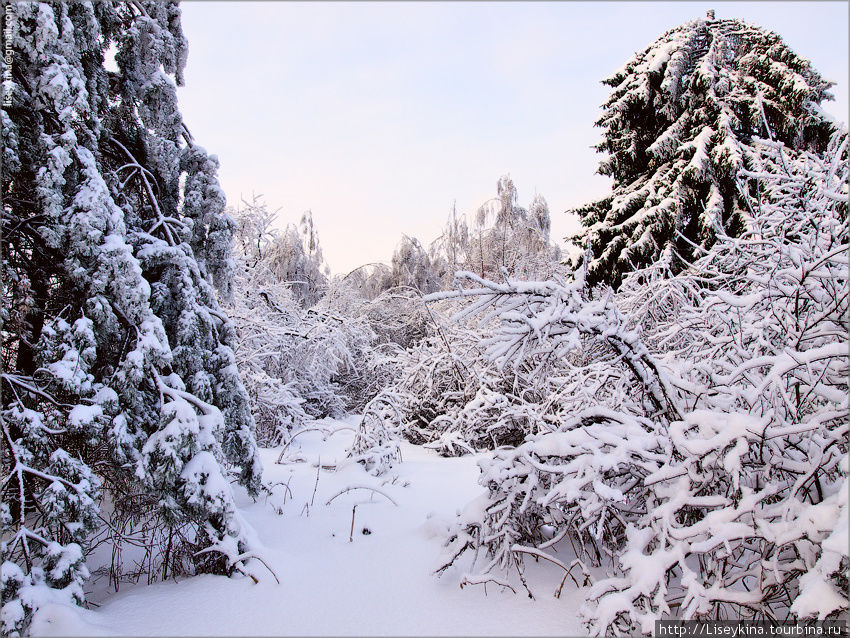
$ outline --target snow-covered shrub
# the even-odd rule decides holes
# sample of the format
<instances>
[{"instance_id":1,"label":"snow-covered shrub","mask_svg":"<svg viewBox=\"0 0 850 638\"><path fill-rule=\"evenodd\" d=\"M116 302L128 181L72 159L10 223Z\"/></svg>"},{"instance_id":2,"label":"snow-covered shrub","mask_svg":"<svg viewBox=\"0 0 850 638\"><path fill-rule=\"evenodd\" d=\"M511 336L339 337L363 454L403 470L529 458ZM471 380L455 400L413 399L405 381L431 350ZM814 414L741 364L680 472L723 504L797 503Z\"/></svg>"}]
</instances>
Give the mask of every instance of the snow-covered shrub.
<instances>
[{"instance_id":1,"label":"snow-covered shrub","mask_svg":"<svg viewBox=\"0 0 850 638\"><path fill-rule=\"evenodd\" d=\"M513 394L505 378L491 375L489 379L477 388L474 395L464 403L456 403L457 410L452 410L437 417L428 424L430 429L439 434L438 438L425 446L435 448L447 455L508 446L515 446L521 443L527 435L549 429L544 418L545 407L538 402L530 402Z\"/></svg>"},{"instance_id":2,"label":"snow-covered shrub","mask_svg":"<svg viewBox=\"0 0 850 638\"><path fill-rule=\"evenodd\" d=\"M437 331L397 356L398 375L391 387L401 400L399 405L405 425L403 435L413 443L424 444L450 456L473 452L479 444L486 448L492 445L486 426L474 422L474 418L461 419L461 414L467 404L475 398L478 392L500 385L501 378L483 358L474 334L456 325L443 325Z\"/></svg>"},{"instance_id":3,"label":"snow-covered shrub","mask_svg":"<svg viewBox=\"0 0 850 638\"><path fill-rule=\"evenodd\" d=\"M382 392L371 400L365 408L348 456L364 465L365 469L376 476L384 473L401 460L401 452L398 444L400 431L403 426L402 417L399 407L400 397L390 392Z\"/></svg>"},{"instance_id":4,"label":"snow-covered shrub","mask_svg":"<svg viewBox=\"0 0 850 638\"><path fill-rule=\"evenodd\" d=\"M432 441L431 423L440 416L457 411L474 393L474 385L478 377L457 360L456 354L437 337L433 336L419 342L400 356L401 373L393 389L404 397L403 410L406 427L403 435L414 443L423 443Z\"/></svg>"},{"instance_id":5,"label":"snow-covered shrub","mask_svg":"<svg viewBox=\"0 0 850 638\"><path fill-rule=\"evenodd\" d=\"M453 330L447 330L449 349L439 337L425 340L399 358L400 375L393 387L403 398L401 406L406 426L402 433L409 440L437 450L443 455L452 456L521 443L526 435L548 429L545 420L552 417L552 404L543 400L539 390L525 385L513 371L501 371L485 359L478 343L464 343Z\"/></svg>"},{"instance_id":6,"label":"snow-covered shrub","mask_svg":"<svg viewBox=\"0 0 850 638\"><path fill-rule=\"evenodd\" d=\"M458 282L472 282L477 288L433 294L425 299L431 304L458 297L481 297L467 304L436 335L408 351L397 387L405 397L406 435L417 442L424 442L446 454L459 454L507 445L519 446L527 435L548 431L560 423L564 414L588 401L611 402L638 415L648 410L668 410L665 381L632 332L616 328L626 323L608 298L587 302L581 281L568 286L554 282L496 284L468 272L459 272ZM526 341L538 331L538 325L550 339L546 348L536 348ZM543 327L547 318L557 316L558 328ZM509 317L512 325L500 332L498 321ZM513 341L501 341L504 331L511 333ZM517 348L523 348L523 357L513 357ZM634 382L645 379L646 385Z\"/></svg>"},{"instance_id":7,"label":"snow-covered shrub","mask_svg":"<svg viewBox=\"0 0 850 638\"><path fill-rule=\"evenodd\" d=\"M298 347L298 358L305 374L298 388L306 401L307 410L315 417L329 416L340 417L354 405L345 389L351 388L352 396L357 402L362 401L364 388L372 387L368 377L380 354L371 349L375 336L367 322L358 317L339 316L332 308L323 307L321 301L318 307L308 310L304 318L302 329L306 337Z\"/></svg>"},{"instance_id":8,"label":"snow-covered shrub","mask_svg":"<svg viewBox=\"0 0 850 638\"><path fill-rule=\"evenodd\" d=\"M392 255L390 279L393 287L407 287L424 294L439 290L440 286L430 256L417 239L404 235Z\"/></svg>"},{"instance_id":9,"label":"snow-covered shrub","mask_svg":"<svg viewBox=\"0 0 850 638\"><path fill-rule=\"evenodd\" d=\"M255 433L258 445L262 447L275 447L287 439L291 433L301 428L310 417L303 409L304 399L300 397L293 382L285 382L279 378L272 377L262 369L252 370L249 364L245 364L246 370L243 374L243 381L248 392L256 427Z\"/></svg>"},{"instance_id":10,"label":"snow-covered shrub","mask_svg":"<svg viewBox=\"0 0 850 638\"><path fill-rule=\"evenodd\" d=\"M387 264L380 262L374 262L359 266L341 277L336 277L337 285L330 287L329 294L333 294L334 287L338 290L345 289L356 291L357 295L364 300L373 300L384 291L392 287L392 270Z\"/></svg>"},{"instance_id":11,"label":"snow-covered shrub","mask_svg":"<svg viewBox=\"0 0 850 638\"><path fill-rule=\"evenodd\" d=\"M421 295L416 291L409 288L390 288L379 295L363 307L361 313L377 336L377 344L394 344L403 349L412 347L427 335L428 327L431 321Z\"/></svg>"},{"instance_id":12,"label":"snow-covered shrub","mask_svg":"<svg viewBox=\"0 0 850 638\"><path fill-rule=\"evenodd\" d=\"M386 368L391 357L375 343L377 338L361 306L369 306L371 302L349 299L351 295L332 287L331 292L307 309L294 295L288 283L279 279L263 255L261 239L264 231L260 230L254 240L245 244L253 247L251 255L236 251L237 273L235 278L233 302L226 308L234 322L237 335L235 353L242 379L248 391L260 441L265 445L276 445L289 437L289 433L302 427L304 420L329 416L338 417L351 410L361 409L377 393L388 375ZM243 223L257 216L242 216Z\"/></svg>"},{"instance_id":13,"label":"snow-covered shrub","mask_svg":"<svg viewBox=\"0 0 850 638\"><path fill-rule=\"evenodd\" d=\"M516 449L498 450L482 464L482 481L489 493L461 519L448 543L444 569L468 549L488 555L483 571L515 564L523 552L548 557L568 537L580 558L609 572L590 587L582 614L593 633L651 631L659 618L830 618L847 609L847 532L848 302L847 135L837 133L824 156L790 152L777 142L759 141L758 170L741 173L754 183L740 187L748 204L747 231L736 238L720 237L717 244L683 272L668 279L658 276L666 265L629 275L615 300L643 314L630 321L598 300L582 300L583 285L477 283L479 287L453 294L480 298L466 312L492 311L502 328L486 340L490 355L520 367L544 351L564 360L581 347L580 334L614 347L622 356L606 362L607 367L626 369L632 385L620 385L621 372L608 372L615 390L600 385L594 366L573 368L575 392L564 396L566 417L553 431L531 436Z\"/></svg>"}]
</instances>

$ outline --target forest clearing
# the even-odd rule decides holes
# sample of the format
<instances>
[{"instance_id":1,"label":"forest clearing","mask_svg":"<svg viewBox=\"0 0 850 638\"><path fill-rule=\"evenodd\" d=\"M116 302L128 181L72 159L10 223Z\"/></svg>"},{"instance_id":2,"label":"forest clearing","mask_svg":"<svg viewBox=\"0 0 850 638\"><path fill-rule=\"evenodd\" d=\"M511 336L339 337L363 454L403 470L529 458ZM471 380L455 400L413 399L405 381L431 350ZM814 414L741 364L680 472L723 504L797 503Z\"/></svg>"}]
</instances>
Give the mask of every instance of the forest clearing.
<instances>
[{"instance_id":1,"label":"forest clearing","mask_svg":"<svg viewBox=\"0 0 850 638\"><path fill-rule=\"evenodd\" d=\"M1 408L3 635L651 635L663 621L842 624L847 635L850 489L848 130L826 107L836 86L774 32L713 11L665 31L601 81L609 93L599 113L598 171L610 185L607 195L553 214L541 192L522 200L509 173L497 178L494 194L471 211L453 205L432 242L403 233L390 259L332 273L310 209L289 223L260 196L229 202L220 180L221 161L197 141L177 102L189 54L178 2L17 2L4 4ZM567 238L553 233L555 215L571 215L581 227Z\"/></svg>"}]
</instances>

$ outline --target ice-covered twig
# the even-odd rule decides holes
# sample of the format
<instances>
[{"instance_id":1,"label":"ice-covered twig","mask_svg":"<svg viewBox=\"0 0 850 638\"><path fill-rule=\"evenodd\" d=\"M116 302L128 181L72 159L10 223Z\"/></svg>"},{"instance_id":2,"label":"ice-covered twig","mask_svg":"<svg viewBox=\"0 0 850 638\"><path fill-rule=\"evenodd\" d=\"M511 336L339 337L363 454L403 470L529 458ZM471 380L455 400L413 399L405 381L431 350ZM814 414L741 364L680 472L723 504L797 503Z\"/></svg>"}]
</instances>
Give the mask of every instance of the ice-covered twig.
<instances>
[{"instance_id":1,"label":"ice-covered twig","mask_svg":"<svg viewBox=\"0 0 850 638\"><path fill-rule=\"evenodd\" d=\"M351 491L359 489L367 490L380 495L384 497L394 505L398 506L398 503L391 497L383 491L373 487L360 485L352 485L354 486L349 486L339 491L329 498L325 503L326 506L338 497Z\"/></svg>"}]
</instances>

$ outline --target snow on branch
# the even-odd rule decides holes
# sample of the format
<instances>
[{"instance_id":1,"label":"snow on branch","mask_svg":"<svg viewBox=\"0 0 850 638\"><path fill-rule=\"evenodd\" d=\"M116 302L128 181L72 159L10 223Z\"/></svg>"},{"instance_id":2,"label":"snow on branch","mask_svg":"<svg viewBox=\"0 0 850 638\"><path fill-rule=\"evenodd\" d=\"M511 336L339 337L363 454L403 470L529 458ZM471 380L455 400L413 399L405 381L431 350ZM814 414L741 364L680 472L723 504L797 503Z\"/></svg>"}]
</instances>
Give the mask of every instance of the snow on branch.
<instances>
[{"instance_id":1,"label":"snow on branch","mask_svg":"<svg viewBox=\"0 0 850 638\"><path fill-rule=\"evenodd\" d=\"M458 274L459 290L428 297L429 302L452 299L466 304L457 315L481 317L479 329L487 355L535 376L545 355L558 353L546 374L566 377L558 418L549 430L530 435L517 447L499 448L481 461L481 483L489 492L462 512L447 542L439 573L471 552L475 570L471 582L484 582L491 571L518 568L525 583L517 553L531 555L544 549L563 569L570 554L596 568L581 615L593 634L652 632L655 620L733 618L771 621L788 618L832 618L848 610L847 596L848 434L850 362L848 358L848 172L846 132L837 131L824 155L793 151L774 141L755 142L759 161L741 175L741 194L747 205L747 231L735 238L726 236L675 275L669 261L678 258L670 248L657 264L628 275L618 293L602 300L585 298L583 282L494 283L468 273ZM630 386L622 387L616 366L628 368ZM635 401L641 385L650 401Z\"/></svg>"},{"instance_id":2,"label":"snow on branch","mask_svg":"<svg viewBox=\"0 0 850 638\"><path fill-rule=\"evenodd\" d=\"M510 362L516 369L528 359L543 352L557 354L581 348L584 337L609 345L633 374L657 413L673 418L679 415L678 399L667 380L667 375L650 355L635 332L626 329L626 320L609 300L586 300L582 281L567 285L553 281L496 283L479 277L472 272L463 271L456 274L458 290L427 296L426 301L472 297L475 301L456 314L457 320L479 315L482 323L493 320L498 323L493 335L481 341L490 357L504 366ZM463 288L463 283L468 281L479 287Z\"/></svg>"}]
</instances>

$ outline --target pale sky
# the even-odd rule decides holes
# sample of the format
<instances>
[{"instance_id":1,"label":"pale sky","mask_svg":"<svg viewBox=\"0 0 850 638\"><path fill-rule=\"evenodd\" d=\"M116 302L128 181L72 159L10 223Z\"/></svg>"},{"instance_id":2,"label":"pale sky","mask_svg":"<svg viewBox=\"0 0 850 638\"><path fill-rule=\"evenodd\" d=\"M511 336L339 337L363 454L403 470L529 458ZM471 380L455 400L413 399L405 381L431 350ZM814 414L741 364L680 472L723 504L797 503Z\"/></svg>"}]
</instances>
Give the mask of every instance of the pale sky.
<instances>
[{"instance_id":1,"label":"pale sky","mask_svg":"<svg viewBox=\"0 0 850 638\"><path fill-rule=\"evenodd\" d=\"M280 208L279 223L297 222L304 210L311 209L328 264L338 274L365 263L389 260L403 232L428 244L438 236L455 199L459 213L471 213L494 194L499 176L509 173L517 187L520 205L527 207L536 191L547 199L552 215L552 235L560 242L578 226L564 210L608 194L610 180L595 174L599 158L590 146L598 142L602 131L593 126L609 90L599 82L666 31L715 8L717 18L740 18L778 33L799 54L807 57L824 77L837 83L826 109L844 122L848 122L848 4L844 2L456 2L213 2L183 2L183 27L190 44L185 86L177 93L183 115L197 142L221 159L220 180L231 206L254 193L263 194L271 210Z\"/></svg>"}]
</instances>

